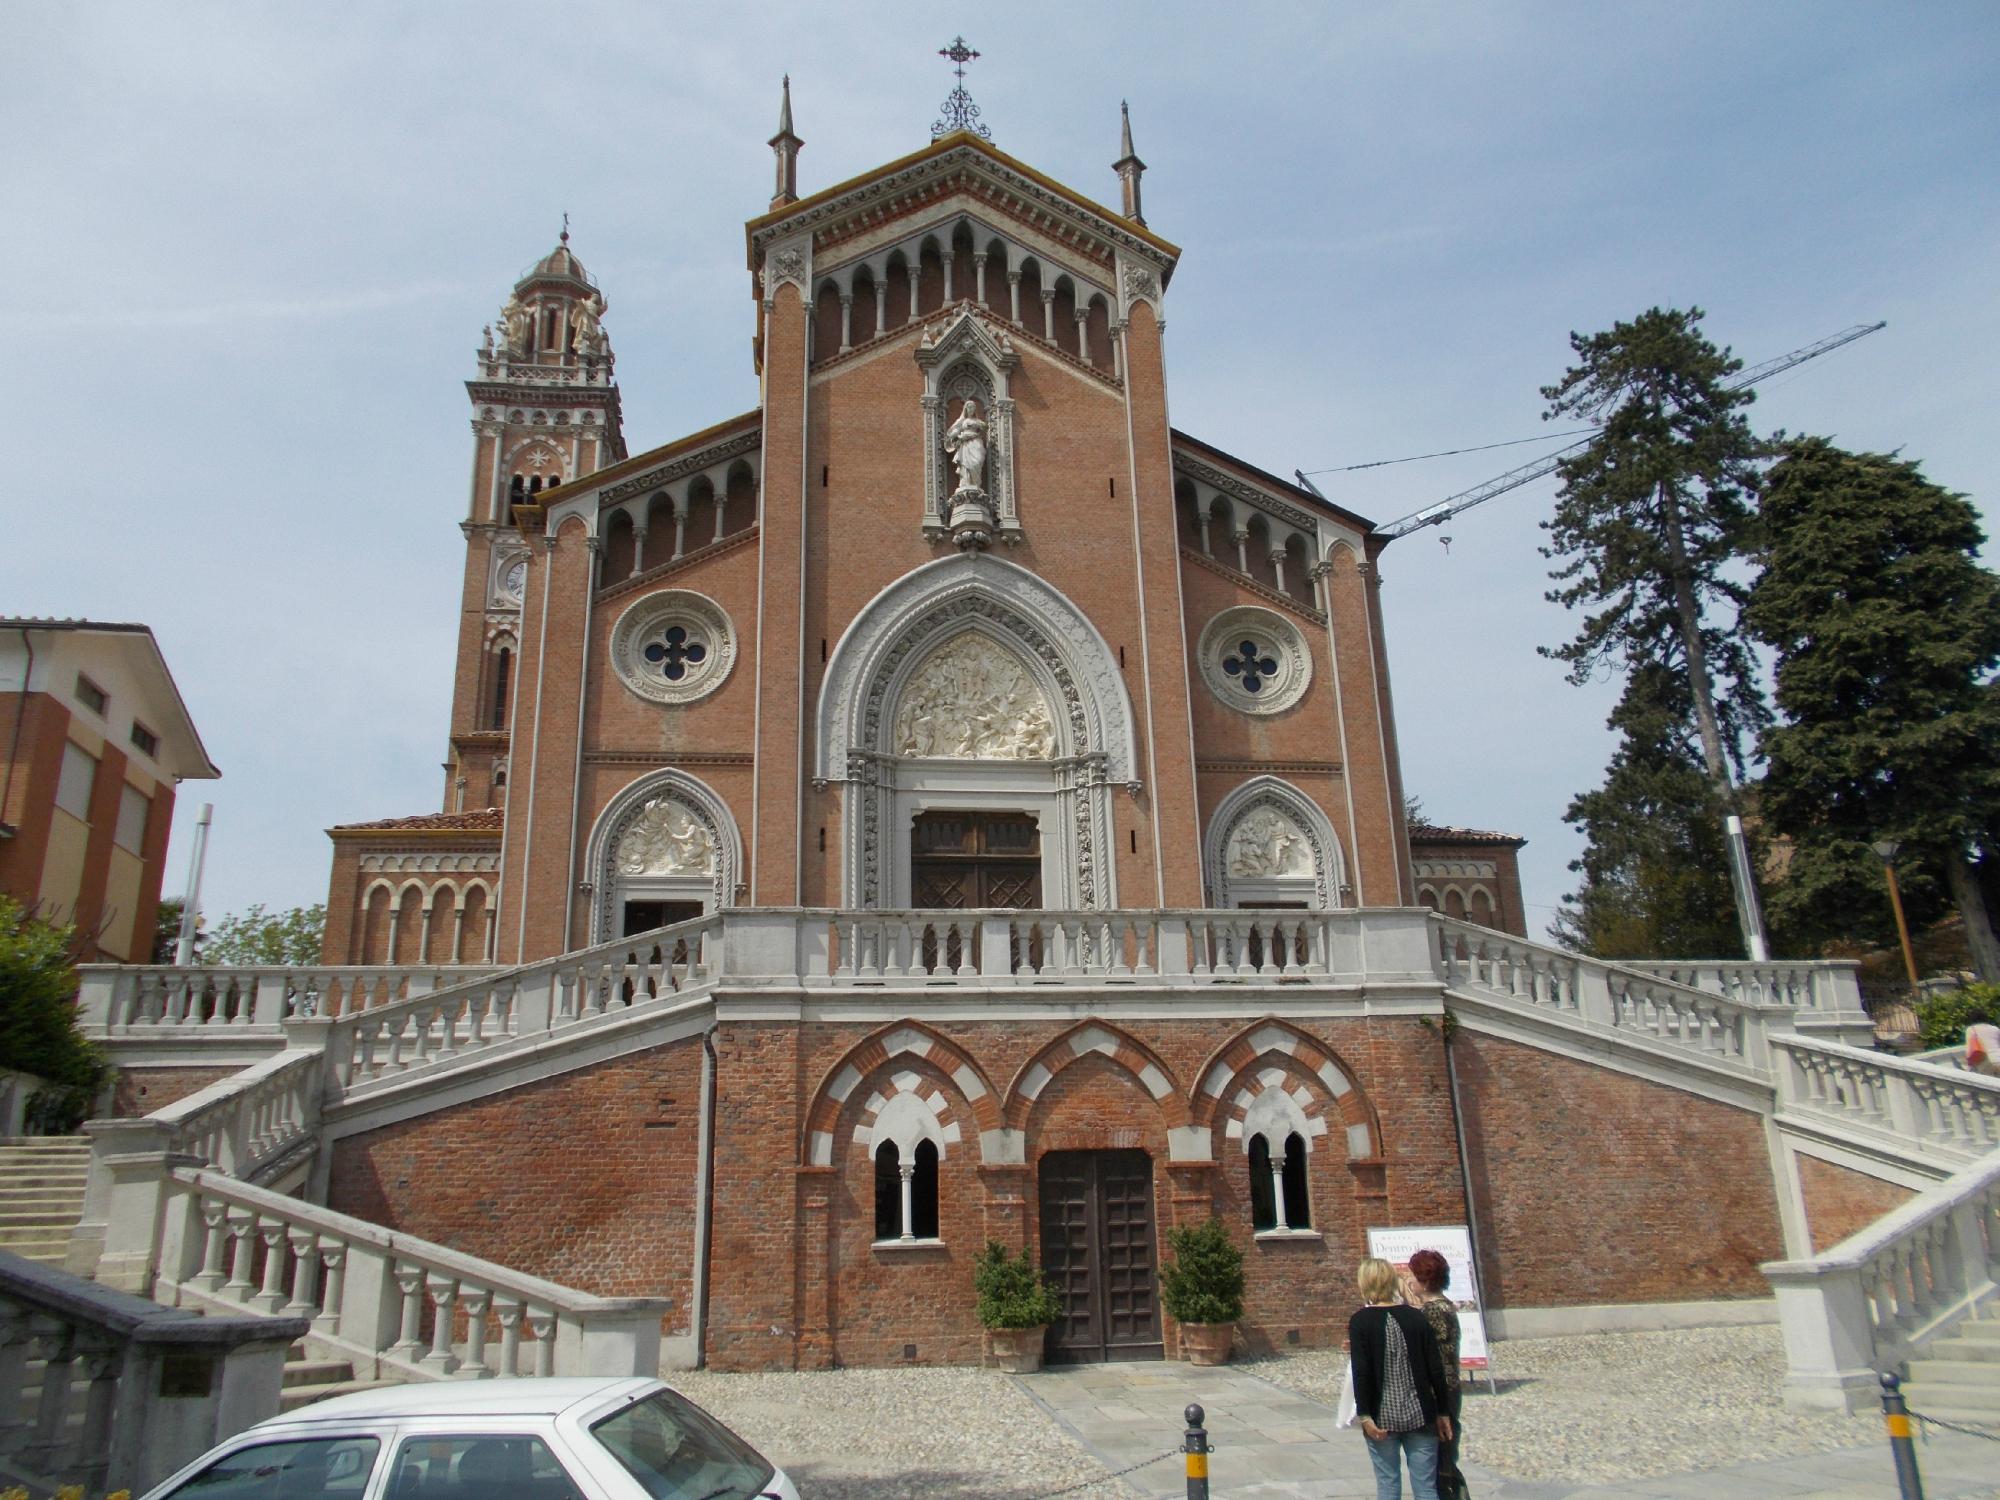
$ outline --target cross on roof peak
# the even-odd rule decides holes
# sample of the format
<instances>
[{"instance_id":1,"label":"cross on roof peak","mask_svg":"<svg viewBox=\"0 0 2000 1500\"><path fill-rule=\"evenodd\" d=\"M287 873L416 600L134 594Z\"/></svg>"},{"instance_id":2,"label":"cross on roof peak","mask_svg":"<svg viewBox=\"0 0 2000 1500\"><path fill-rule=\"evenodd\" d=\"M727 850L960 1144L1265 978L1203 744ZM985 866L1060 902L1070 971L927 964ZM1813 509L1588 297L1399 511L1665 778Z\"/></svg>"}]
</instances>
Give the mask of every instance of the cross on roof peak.
<instances>
[{"instance_id":1,"label":"cross on roof peak","mask_svg":"<svg viewBox=\"0 0 2000 1500\"><path fill-rule=\"evenodd\" d=\"M986 140L992 139L990 129L979 122L980 110L964 87L965 64L980 57L980 52L968 46L961 34L948 46L939 50L939 55L954 63L956 85L942 105L943 117L932 124L931 133L933 140L957 131L966 131Z\"/></svg>"}]
</instances>

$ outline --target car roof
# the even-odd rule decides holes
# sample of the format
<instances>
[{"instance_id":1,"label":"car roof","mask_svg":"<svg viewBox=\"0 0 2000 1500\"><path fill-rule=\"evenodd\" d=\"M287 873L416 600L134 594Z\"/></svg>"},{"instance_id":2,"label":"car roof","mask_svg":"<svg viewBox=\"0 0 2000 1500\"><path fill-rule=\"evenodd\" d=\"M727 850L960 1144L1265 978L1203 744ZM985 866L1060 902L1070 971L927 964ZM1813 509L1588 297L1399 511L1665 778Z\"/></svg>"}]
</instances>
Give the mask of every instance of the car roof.
<instances>
[{"instance_id":1,"label":"car roof","mask_svg":"<svg viewBox=\"0 0 2000 1500\"><path fill-rule=\"evenodd\" d=\"M579 1406L595 1405L618 1396L637 1397L662 1386L662 1382L642 1377L589 1378L573 1377L523 1377L470 1381L435 1381L410 1383L333 1397L258 1424L255 1431L357 1421L510 1416L554 1416Z\"/></svg>"}]
</instances>

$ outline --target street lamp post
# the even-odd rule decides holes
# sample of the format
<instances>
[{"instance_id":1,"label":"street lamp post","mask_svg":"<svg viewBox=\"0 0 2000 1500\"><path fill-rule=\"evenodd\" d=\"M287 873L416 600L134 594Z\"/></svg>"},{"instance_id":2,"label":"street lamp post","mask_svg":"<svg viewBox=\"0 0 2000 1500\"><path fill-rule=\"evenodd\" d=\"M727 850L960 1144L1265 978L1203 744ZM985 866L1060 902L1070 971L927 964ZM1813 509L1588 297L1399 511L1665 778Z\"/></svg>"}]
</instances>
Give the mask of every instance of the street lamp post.
<instances>
[{"instance_id":1,"label":"street lamp post","mask_svg":"<svg viewBox=\"0 0 2000 1500\"><path fill-rule=\"evenodd\" d=\"M1900 850L1900 842L1893 840L1880 840L1871 845L1874 853L1882 860L1913 1000L1917 996L1919 985L1918 972L1896 875L1894 861Z\"/></svg>"}]
</instances>

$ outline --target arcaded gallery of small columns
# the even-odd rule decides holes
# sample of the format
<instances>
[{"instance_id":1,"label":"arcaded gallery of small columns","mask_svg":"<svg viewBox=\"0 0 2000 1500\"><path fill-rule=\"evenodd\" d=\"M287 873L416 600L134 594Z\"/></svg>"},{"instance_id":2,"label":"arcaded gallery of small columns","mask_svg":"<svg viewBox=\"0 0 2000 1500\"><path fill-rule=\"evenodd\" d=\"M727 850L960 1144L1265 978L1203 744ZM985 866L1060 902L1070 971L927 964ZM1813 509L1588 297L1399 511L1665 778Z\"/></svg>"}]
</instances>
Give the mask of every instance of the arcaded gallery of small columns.
<instances>
[{"instance_id":1,"label":"arcaded gallery of small columns","mask_svg":"<svg viewBox=\"0 0 2000 1500\"><path fill-rule=\"evenodd\" d=\"M1111 334L1112 292L1063 270L1046 268L1035 254L1007 238L962 218L945 234L931 232L914 241L878 251L818 278L811 358L816 365L962 301L974 301L993 315L1106 375L1117 379L1117 354Z\"/></svg>"},{"instance_id":2,"label":"arcaded gallery of small columns","mask_svg":"<svg viewBox=\"0 0 2000 1500\"><path fill-rule=\"evenodd\" d=\"M747 456L663 486L644 496L616 505L601 518L603 549L600 565L600 586L608 587L712 545L756 522L757 488L754 465Z\"/></svg>"}]
</instances>

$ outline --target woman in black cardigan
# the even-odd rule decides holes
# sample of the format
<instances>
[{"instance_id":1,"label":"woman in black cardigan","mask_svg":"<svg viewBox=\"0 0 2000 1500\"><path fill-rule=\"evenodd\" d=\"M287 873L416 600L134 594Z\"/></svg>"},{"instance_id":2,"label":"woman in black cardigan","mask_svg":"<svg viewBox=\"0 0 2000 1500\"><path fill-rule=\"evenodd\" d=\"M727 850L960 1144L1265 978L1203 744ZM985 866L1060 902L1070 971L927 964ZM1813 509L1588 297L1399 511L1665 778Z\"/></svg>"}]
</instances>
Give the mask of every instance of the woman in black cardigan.
<instances>
[{"instance_id":1,"label":"woman in black cardigan","mask_svg":"<svg viewBox=\"0 0 2000 1500\"><path fill-rule=\"evenodd\" d=\"M1414 1500L1437 1500L1438 1440L1450 1441L1451 1429L1442 1359L1436 1336L1423 1314L1400 1303L1397 1274L1387 1261L1371 1257L1361 1262L1356 1281L1367 1304L1349 1319L1349 1347L1357 1412L1375 1473L1378 1500L1401 1500L1401 1467L1407 1461Z\"/></svg>"}]
</instances>

